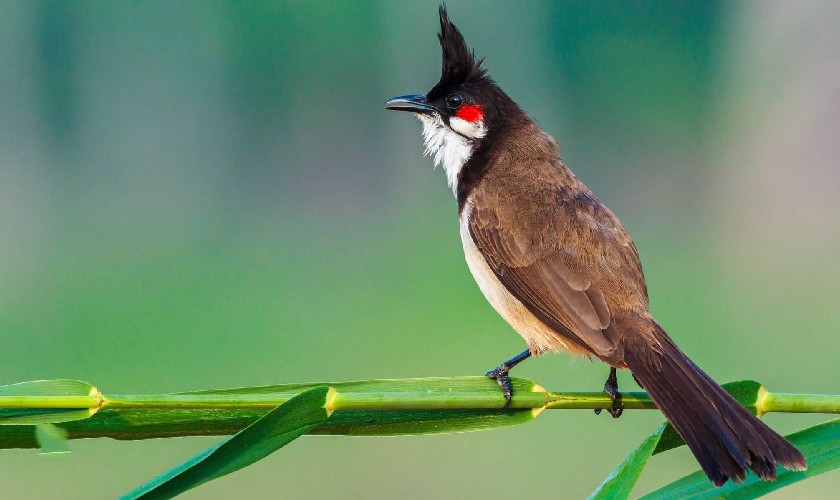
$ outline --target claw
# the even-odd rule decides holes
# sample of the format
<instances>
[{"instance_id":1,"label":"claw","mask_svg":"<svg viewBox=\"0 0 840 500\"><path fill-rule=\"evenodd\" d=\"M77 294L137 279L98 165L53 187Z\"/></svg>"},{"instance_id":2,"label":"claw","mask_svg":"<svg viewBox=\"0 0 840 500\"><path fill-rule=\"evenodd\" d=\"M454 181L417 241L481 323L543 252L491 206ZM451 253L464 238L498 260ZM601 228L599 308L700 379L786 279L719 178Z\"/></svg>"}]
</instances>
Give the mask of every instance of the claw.
<instances>
[{"instance_id":1,"label":"claw","mask_svg":"<svg viewBox=\"0 0 840 500\"><path fill-rule=\"evenodd\" d=\"M611 401L612 399L612 408L607 409L608 413L614 418L618 418L622 415L624 407L620 400L620 394L616 391L606 391L610 396Z\"/></svg>"},{"instance_id":2,"label":"claw","mask_svg":"<svg viewBox=\"0 0 840 500\"><path fill-rule=\"evenodd\" d=\"M512 387L509 375L510 368L505 364L503 363L493 370L489 371L484 375L492 379L495 379L501 388L505 399L505 404L502 409L507 409L510 405L512 397Z\"/></svg>"},{"instance_id":3,"label":"claw","mask_svg":"<svg viewBox=\"0 0 840 500\"><path fill-rule=\"evenodd\" d=\"M496 380L501 388L505 399L505 404L502 409L508 409L511 403L513 390L509 375L509 371L518 364L531 356L530 350L526 350L501 364L496 368L486 373L485 376Z\"/></svg>"},{"instance_id":4,"label":"claw","mask_svg":"<svg viewBox=\"0 0 840 500\"><path fill-rule=\"evenodd\" d=\"M610 371L610 374L604 386L604 390L609 396L612 402L612 408L606 410L614 418L618 418L622 415L624 407L621 401L621 396L618 390L618 386L616 372L616 368L612 367ZM594 411L597 416L601 413L601 409L595 409Z\"/></svg>"}]
</instances>

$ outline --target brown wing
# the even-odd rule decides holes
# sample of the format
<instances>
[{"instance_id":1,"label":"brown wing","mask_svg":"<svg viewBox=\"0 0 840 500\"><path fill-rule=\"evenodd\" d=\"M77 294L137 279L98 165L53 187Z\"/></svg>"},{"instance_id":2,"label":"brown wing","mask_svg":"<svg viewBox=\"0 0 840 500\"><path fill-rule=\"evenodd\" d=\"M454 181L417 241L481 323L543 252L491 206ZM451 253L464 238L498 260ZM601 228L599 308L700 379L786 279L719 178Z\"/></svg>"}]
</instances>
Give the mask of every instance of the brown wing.
<instances>
[{"instance_id":1,"label":"brown wing","mask_svg":"<svg viewBox=\"0 0 840 500\"><path fill-rule=\"evenodd\" d=\"M613 327L612 315L619 310L647 308L647 293L635 247L620 222L560 161L549 166L531 165L526 176L517 176L513 173L488 174L475 189L470 198L469 227L471 236L490 267L506 288L538 318L564 338L599 356L607 356L615 350L619 336Z\"/></svg>"}]
</instances>

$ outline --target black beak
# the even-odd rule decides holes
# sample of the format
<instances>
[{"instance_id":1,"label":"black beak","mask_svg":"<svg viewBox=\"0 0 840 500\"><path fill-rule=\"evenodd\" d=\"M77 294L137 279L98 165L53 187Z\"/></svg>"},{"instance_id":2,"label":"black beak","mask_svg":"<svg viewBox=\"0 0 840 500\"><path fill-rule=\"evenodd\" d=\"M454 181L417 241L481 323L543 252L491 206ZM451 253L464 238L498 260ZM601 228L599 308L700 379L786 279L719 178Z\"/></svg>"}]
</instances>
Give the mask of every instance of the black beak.
<instances>
[{"instance_id":1,"label":"black beak","mask_svg":"<svg viewBox=\"0 0 840 500\"><path fill-rule=\"evenodd\" d=\"M385 108L390 110L405 111L424 114L431 114L436 111L434 107L427 102L425 95L417 94L415 95L405 95L396 97L386 101Z\"/></svg>"}]
</instances>

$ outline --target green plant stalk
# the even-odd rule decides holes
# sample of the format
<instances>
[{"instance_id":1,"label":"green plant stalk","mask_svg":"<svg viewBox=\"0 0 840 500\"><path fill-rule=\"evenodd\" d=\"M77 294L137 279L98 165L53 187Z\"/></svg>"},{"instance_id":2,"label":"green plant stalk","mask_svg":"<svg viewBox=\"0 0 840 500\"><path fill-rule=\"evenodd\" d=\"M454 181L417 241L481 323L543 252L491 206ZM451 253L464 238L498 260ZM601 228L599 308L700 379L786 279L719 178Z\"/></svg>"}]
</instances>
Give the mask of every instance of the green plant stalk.
<instances>
[{"instance_id":1,"label":"green plant stalk","mask_svg":"<svg viewBox=\"0 0 840 500\"><path fill-rule=\"evenodd\" d=\"M760 402L759 410L761 414L769 412L802 413L815 413L840 414L840 395L801 394L781 393L773 393L767 392Z\"/></svg>"},{"instance_id":2,"label":"green plant stalk","mask_svg":"<svg viewBox=\"0 0 840 500\"><path fill-rule=\"evenodd\" d=\"M102 402L102 398L97 396L42 396L0 396L0 409L94 409L98 408Z\"/></svg>"},{"instance_id":3,"label":"green plant stalk","mask_svg":"<svg viewBox=\"0 0 840 500\"><path fill-rule=\"evenodd\" d=\"M294 397L296 393L281 394L179 394L91 396L0 396L0 409L113 409L117 410L138 409L193 409L198 410L262 408L272 408ZM336 394L333 403L333 410L394 410L499 409L501 397L498 393L484 392L349 392ZM608 409L612 404L610 398L603 392L519 392L513 399L510 409ZM840 413L840 395L775 393L767 392L760 402L759 410L762 414L769 412L804 413ZM643 392L621 393L621 401L626 409L656 409L655 403Z\"/></svg>"},{"instance_id":4,"label":"green plant stalk","mask_svg":"<svg viewBox=\"0 0 840 500\"><path fill-rule=\"evenodd\" d=\"M509 409L504 409L504 399L496 383L483 376L386 380L382 379L322 384L290 384L154 395L103 395L90 384L69 380L34 381L0 387L0 449L38 447L33 424L54 424L67 434L68 439L103 438L130 440L199 435L229 435L240 431L280 404L318 385L328 385L336 389L329 408L334 413L326 423L312 430L310 434L351 435L410 435L474 431L513 426L531 421L545 409L607 409L613 404L604 392L549 392L531 380L513 378L514 397ZM767 412L840 413L840 396L770 393L756 382L742 381L730 385L745 405L760 414ZM644 392L621 393L622 404L628 409L655 409L655 405ZM680 445L679 436L666 433L657 448L657 452Z\"/></svg>"},{"instance_id":5,"label":"green plant stalk","mask_svg":"<svg viewBox=\"0 0 840 500\"><path fill-rule=\"evenodd\" d=\"M604 392L548 392L546 395L546 409L608 409L612 407L612 401L608 395ZM645 392L627 392L620 393L621 401L625 409L656 409L657 407Z\"/></svg>"}]
</instances>

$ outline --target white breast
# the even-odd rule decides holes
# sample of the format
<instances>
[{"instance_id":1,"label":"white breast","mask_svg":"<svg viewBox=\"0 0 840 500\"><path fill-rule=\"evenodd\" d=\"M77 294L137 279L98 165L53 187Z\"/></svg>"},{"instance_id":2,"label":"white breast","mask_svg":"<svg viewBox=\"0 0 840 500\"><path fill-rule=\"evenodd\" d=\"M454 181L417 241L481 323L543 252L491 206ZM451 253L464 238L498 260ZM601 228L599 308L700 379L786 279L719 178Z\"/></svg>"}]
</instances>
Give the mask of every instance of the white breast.
<instances>
[{"instance_id":1,"label":"white breast","mask_svg":"<svg viewBox=\"0 0 840 500\"><path fill-rule=\"evenodd\" d=\"M468 200L460 216L460 232L465 255L468 266L481 291L494 308L526 342L534 356L550 350L565 350L577 355L589 355L573 344L569 344L536 317L514 296L507 289L498 279L475 244L469 230L469 220L472 210L472 200Z\"/></svg>"}]
</instances>

